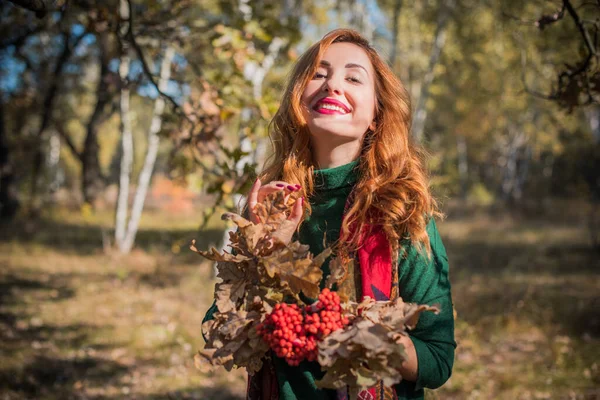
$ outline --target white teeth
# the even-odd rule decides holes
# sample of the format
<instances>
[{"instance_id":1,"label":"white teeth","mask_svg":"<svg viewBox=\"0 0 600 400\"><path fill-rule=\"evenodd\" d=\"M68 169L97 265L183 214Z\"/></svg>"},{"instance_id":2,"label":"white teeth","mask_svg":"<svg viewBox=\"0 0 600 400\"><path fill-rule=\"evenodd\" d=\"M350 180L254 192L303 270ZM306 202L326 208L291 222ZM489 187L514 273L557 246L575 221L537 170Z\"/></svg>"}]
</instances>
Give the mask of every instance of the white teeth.
<instances>
[{"instance_id":1,"label":"white teeth","mask_svg":"<svg viewBox=\"0 0 600 400\"><path fill-rule=\"evenodd\" d=\"M319 107L321 109L326 109L338 111L344 113L346 113L346 110L342 108L342 107L327 103L322 103L324 104L320 104Z\"/></svg>"}]
</instances>

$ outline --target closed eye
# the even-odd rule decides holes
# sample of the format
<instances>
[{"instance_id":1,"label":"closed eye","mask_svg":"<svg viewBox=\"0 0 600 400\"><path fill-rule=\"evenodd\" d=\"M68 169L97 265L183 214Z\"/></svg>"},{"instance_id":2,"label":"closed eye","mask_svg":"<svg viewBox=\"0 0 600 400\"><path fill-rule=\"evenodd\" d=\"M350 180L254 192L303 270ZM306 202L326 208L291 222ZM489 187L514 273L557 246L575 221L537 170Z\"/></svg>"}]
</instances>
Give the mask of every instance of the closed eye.
<instances>
[{"instance_id":1,"label":"closed eye","mask_svg":"<svg viewBox=\"0 0 600 400\"><path fill-rule=\"evenodd\" d=\"M361 83L361 80L355 77L348 77L348 81L349 80L352 82L357 83Z\"/></svg>"}]
</instances>

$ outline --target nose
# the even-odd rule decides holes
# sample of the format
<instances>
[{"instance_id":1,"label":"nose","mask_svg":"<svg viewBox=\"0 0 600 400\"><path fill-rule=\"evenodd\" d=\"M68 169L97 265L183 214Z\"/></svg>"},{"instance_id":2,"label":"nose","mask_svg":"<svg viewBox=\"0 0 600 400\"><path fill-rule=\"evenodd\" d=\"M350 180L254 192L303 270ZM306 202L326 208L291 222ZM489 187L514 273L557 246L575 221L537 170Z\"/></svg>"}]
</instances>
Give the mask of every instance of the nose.
<instances>
[{"instance_id":1,"label":"nose","mask_svg":"<svg viewBox=\"0 0 600 400\"><path fill-rule=\"evenodd\" d=\"M343 91L342 86L339 81L339 78L336 77L335 74L331 74L333 75L327 80L326 81L324 85L324 91L328 92L332 92L336 94L336 95L340 95Z\"/></svg>"}]
</instances>

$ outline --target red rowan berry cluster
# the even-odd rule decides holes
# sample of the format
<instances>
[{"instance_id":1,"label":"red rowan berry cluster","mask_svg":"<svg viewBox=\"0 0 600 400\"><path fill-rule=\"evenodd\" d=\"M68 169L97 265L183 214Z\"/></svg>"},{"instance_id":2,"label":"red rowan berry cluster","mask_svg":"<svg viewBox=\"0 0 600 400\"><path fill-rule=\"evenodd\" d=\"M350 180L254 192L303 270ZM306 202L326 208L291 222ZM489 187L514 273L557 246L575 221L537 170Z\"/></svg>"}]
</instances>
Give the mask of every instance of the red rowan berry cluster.
<instances>
[{"instance_id":1,"label":"red rowan berry cluster","mask_svg":"<svg viewBox=\"0 0 600 400\"><path fill-rule=\"evenodd\" d=\"M270 346L277 356L285 359L289 365L296 366L303 360L315 361L318 354L318 342L335 330L340 329L347 325L349 321L346 317L342 316L339 296L335 293L326 288L320 294L317 303L304 307L304 311L294 304L277 304L274 309L257 328L258 333Z\"/></svg>"}]
</instances>

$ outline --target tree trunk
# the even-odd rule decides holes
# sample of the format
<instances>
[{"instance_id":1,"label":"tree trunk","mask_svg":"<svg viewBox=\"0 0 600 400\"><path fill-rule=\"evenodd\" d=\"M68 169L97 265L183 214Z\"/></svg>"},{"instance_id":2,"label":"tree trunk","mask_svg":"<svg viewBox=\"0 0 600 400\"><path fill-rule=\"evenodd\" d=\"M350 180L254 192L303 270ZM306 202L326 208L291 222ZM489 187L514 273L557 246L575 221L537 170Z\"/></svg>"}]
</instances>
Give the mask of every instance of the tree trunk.
<instances>
[{"instance_id":1,"label":"tree trunk","mask_svg":"<svg viewBox=\"0 0 600 400\"><path fill-rule=\"evenodd\" d=\"M82 193L85 202L93 205L95 201L103 189L105 180L102 174L99 159L99 153L100 149L98 141L98 136L101 125L107 118L106 106L110 104L112 100L112 96L109 89L109 77L111 73L109 67L108 30L100 33L97 37L100 53L100 71L96 89L96 105L88 123L81 160L82 162Z\"/></svg>"},{"instance_id":2,"label":"tree trunk","mask_svg":"<svg viewBox=\"0 0 600 400\"><path fill-rule=\"evenodd\" d=\"M56 130L51 133L49 140L49 147L46 167L48 171L49 180L49 184L48 188L50 193L56 192L60 187L63 181L64 176L63 175L59 164L60 160L61 142L59 133Z\"/></svg>"},{"instance_id":3,"label":"tree trunk","mask_svg":"<svg viewBox=\"0 0 600 400\"><path fill-rule=\"evenodd\" d=\"M434 70L439 61L443 47L445 43L448 23L453 9L455 5L455 0L446 0L440 7L437 19L437 25L432 48L430 54L429 64L421 86L420 94L415 112L415 117L412 130L414 138L418 143L422 142L424 134L424 129L427 116L426 104L430 93L429 89L434 77Z\"/></svg>"},{"instance_id":4,"label":"tree trunk","mask_svg":"<svg viewBox=\"0 0 600 400\"><path fill-rule=\"evenodd\" d=\"M162 125L162 116L165 104L164 98L159 94L155 101L153 116L148 134L148 146L143 167L139 177L130 218L125 236L122 242L118 243L120 251L128 254L133 246L137 232L147 192L153 172L159 145L159 138L158 134ZM160 73L160 79L158 85L160 92L165 92L170 78L171 66L175 51L173 47L169 45L166 50L162 61Z\"/></svg>"},{"instance_id":5,"label":"tree trunk","mask_svg":"<svg viewBox=\"0 0 600 400\"><path fill-rule=\"evenodd\" d=\"M504 155L506 162L504 166L503 183L502 181L501 190L502 198L505 203L511 204L515 199L515 192L517 188L518 168L518 160L519 152L525 143L525 134L520 131L520 127L513 128L519 131L517 133L508 138L508 146Z\"/></svg>"},{"instance_id":6,"label":"tree trunk","mask_svg":"<svg viewBox=\"0 0 600 400\"><path fill-rule=\"evenodd\" d=\"M593 139L595 144L600 144L600 106L594 105L584 109L585 114L588 120L592 134Z\"/></svg>"},{"instance_id":7,"label":"tree trunk","mask_svg":"<svg viewBox=\"0 0 600 400\"><path fill-rule=\"evenodd\" d=\"M2 97L0 92L0 220L9 220L13 218L18 210L19 206L18 193L15 180L14 170L10 160L10 150L7 139L4 120L4 106L1 99Z\"/></svg>"},{"instance_id":8,"label":"tree trunk","mask_svg":"<svg viewBox=\"0 0 600 400\"><path fill-rule=\"evenodd\" d=\"M126 49L124 49L120 60L119 73L121 81L120 102L120 127L122 135L122 149L119 182L119 186L115 224L115 243L123 243L125 237L127 218L130 178L133 161L133 139L130 115L130 92L127 80L130 67L130 58Z\"/></svg>"},{"instance_id":9,"label":"tree trunk","mask_svg":"<svg viewBox=\"0 0 600 400\"><path fill-rule=\"evenodd\" d=\"M526 144L524 146L522 157L519 164L515 181L515 187L513 193L513 197L518 203L523 197L524 188L526 184L529 172L529 165L531 160L532 154L532 150L530 145Z\"/></svg>"},{"instance_id":10,"label":"tree trunk","mask_svg":"<svg viewBox=\"0 0 600 400\"><path fill-rule=\"evenodd\" d=\"M459 178L460 184L461 196L463 200L467 198L468 172L468 162L467 143L465 137L462 135L457 135L457 146L458 168Z\"/></svg>"},{"instance_id":11,"label":"tree trunk","mask_svg":"<svg viewBox=\"0 0 600 400\"><path fill-rule=\"evenodd\" d=\"M399 25L400 13L402 5L402 0L396 0L394 5L393 22L392 39L390 55L389 62L391 68L394 69L398 51L397 46L398 48Z\"/></svg>"},{"instance_id":12,"label":"tree trunk","mask_svg":"<svg viewBox=\"0 0 600 400\"><path fill-rule=\"evenodd\" d=\"M38 188L41 170L44 163L44 145L43 136L50 123L52 117L54 102L58 92L61 74L64 66L67 62L74 50L85 35L85 33L77 37L71 46L69 43L69 33L63 33L64 46L60 56L57 60L53 73L50 79L50 84L43 102L42 119L37 134L37 147L33 156L33 162L29 208L30 212L35 213L40 205L38 202Z\"/></svg>"}]
</instances>

